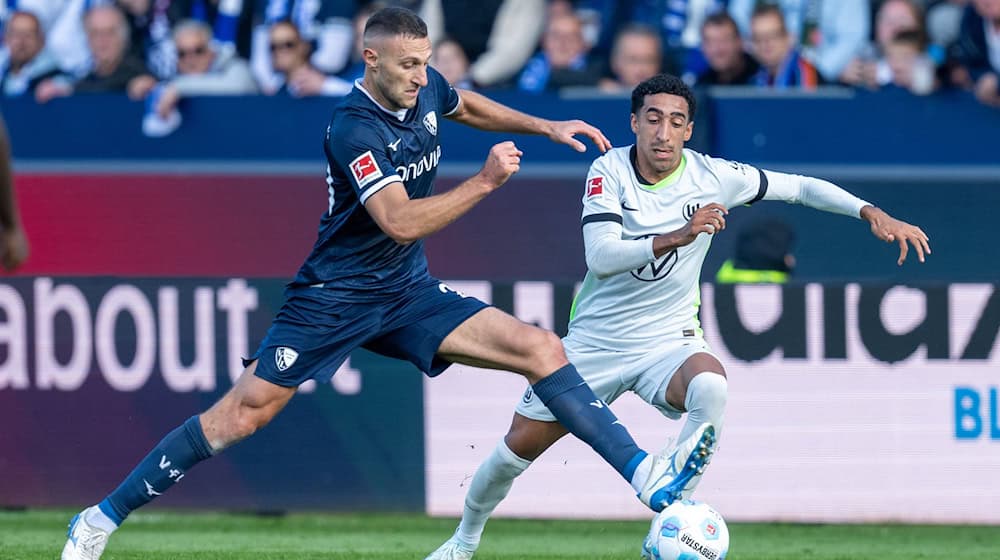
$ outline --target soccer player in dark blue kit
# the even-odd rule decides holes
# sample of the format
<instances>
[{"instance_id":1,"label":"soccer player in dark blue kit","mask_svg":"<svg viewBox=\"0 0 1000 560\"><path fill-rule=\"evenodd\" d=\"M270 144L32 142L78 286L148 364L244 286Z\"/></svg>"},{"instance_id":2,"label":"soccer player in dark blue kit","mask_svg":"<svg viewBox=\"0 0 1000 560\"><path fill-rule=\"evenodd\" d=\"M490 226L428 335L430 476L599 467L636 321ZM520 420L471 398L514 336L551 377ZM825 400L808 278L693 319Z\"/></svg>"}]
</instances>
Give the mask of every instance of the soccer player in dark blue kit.
<instances>
[{"instance_id":1,"label":"soccer player in dark blue kit","mask_svg":"<svg viewBox=\"0 0 1000 560\"><path fill-rule=\"evenodd\" d=\"M581 151L586 148L573 135L586 135L604 152L612 146L599 130L581 121L552 122L523 114L468 91L457 92L428 64L432 49L423 20L408 10L390 7L371 16L364 31L366 73L335 111L326 135L329 200L313 250L286 292L286 302L234 387L206 412L192 417L162 439L109 496L72 518L62 560L99 559L110 535L131 512L172 487L190 468L267 425L308 378L326 382L354 348L363 347L384 355L408 360L432 377L454 362L524 374L538 396L569 431L590 445L630 483L648 506L657 511L677 498L687 481L703 466L714 438L708 429L702 446L693 450L680 473L669 456L646 454L568 362L557 335L522 322L478 300L461 295L429 275L421 240L457 219L518 171L522 154L511 141L493 146L480 172L446 193L432 195L432 185L439 159L438 119L449 118L479 129L543 135Z\"/></svg>"}]
</instances>

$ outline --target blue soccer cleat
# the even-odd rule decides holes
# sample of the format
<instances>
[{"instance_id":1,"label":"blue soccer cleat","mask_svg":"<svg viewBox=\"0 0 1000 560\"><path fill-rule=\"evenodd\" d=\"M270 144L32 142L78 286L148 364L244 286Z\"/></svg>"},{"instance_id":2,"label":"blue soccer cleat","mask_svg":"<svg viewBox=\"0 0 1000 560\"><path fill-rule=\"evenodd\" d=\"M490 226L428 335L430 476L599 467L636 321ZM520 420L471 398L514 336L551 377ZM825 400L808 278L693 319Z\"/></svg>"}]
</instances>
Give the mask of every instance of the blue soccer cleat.
<instances>
[{"instance_id":1,"label":"blue soccer cleat","mask_svg":"<svg viewBox=\"0 0 1000 560\"><path fill-rule=\"evenodd\" d=\"M668 447L653 457L649 476L638 496L640 500L654 511L658 512L675 501L690 496L714 453L716 440L714 427L709 423L703 423L686 439L673 448Z\"/></svg>"}]
</instances>

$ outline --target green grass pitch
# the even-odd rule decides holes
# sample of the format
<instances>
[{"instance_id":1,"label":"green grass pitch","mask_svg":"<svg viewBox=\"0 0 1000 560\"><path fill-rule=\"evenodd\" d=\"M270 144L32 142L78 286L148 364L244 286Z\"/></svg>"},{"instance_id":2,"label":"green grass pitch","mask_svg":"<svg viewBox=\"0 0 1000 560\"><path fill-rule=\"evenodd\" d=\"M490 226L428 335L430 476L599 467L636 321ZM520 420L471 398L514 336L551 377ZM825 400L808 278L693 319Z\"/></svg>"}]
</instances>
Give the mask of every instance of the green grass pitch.
<instances>
[{"instance_id":1,"label":"green grass pitch","mask_svg":"<svg viewBox=\"0 0 1000 560\"><path fill-rule=\"evenodd\" d=\"M431 518L420 515L344 515L298 514L270 517L250 515L162 512L155 510L134 514L122 530L114 535L103 558L107 560L212 560L230 559L420 560L453 532L456 520ZM732 543L729 558L733 560L836 560L1000 559L1000 527L934 526L730 524ZM636 559L647 528L646 522L596 521L549 521L494 519L490 523L476 560ZM29 510L0 512L0 560L51 560L57 558L65 540L65 528L72 511Z\"/></svg>"}]
</instances>

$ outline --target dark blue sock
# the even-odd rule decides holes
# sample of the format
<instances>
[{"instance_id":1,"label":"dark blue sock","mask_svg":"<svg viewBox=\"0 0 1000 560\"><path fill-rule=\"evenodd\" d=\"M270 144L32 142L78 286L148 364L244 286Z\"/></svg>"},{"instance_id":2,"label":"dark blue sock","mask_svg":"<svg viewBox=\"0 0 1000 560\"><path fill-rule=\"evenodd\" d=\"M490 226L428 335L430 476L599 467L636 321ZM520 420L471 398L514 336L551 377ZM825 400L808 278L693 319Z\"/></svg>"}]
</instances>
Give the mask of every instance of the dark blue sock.
<instances>
[{"instance_id":1,"label":"dark blue sock","mask_svg":"<svg viewBox=\"0 0 1000 560\"><path fill-rule=\"evenodd\" d=\"M197 463L212 456L210 445L204 435L198 416L193 416L183 424L166 435L159 443L132 471L120 485L99 504L101 511L119 525L134 510L144 505L167 490L184 477L186 472Z\"/></svg>"},{"instance_id":2,"label":"dark blue sock","mask_svg":"<svg viewBox=\"0 0 1000 560\"><path fill-rule=\"evenodd\" d=\"M588 444L624 477L630 483L637 466L646 455L637 445L625 427L621 424L606 403L598 399L591 389L583 380L572 364L568 364L533 385L533 391L537 395L564 427L581 440Z\"/></svg>"}]
</instances>

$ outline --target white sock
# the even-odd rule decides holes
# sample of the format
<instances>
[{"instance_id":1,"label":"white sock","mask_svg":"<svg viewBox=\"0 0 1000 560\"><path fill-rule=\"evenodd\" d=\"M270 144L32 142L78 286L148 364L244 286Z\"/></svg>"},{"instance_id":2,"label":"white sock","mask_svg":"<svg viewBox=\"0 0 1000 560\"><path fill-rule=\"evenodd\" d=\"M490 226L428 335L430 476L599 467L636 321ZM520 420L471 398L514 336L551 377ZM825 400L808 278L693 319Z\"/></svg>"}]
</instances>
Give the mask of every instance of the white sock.
<instances>
[{"instance_id":1,"label":"white sock","mask_svg":"<svg viewBox=\"0 0 1000 560\"><path fill-rule=\"evenodd\" d=\"M472 548L477 548L487 520L499 503L508 493L515 479L532 463L518 456L508 448L504 440L501 440L490 455L478 468L471 482L465 501L463 516L455 535L458 540Z\"/></svg>"},{"instance_id":2,"label":"white sock","mask_svg":"<svg viewBox=\"0 0 1000 560\"><path fill-rule=\"evenodd\" d=\"M113 520L103 513L99 507L95 506L85 510L84 514L86 522L91 525L109 533L109 534L115 531L119 527Z\"/></svg>"},{"instance_id":3,"label":"white sock","mask_svg":"<svg viewBox=\"0 0 1000 560\"><path fill-rule=\"evenodd\" d=\"M631 479L630 484L637 493L641 492L643 487L648 479L652 462L653 455L647 455L636 468Z\"/></svg>"},{"instance_id":4,"label":"white sock","mask_svg":"<svg viewBox=\"0 0 1000 560\"><path fill-rule=\"evenodd\" d=\"M716 438L720 436L724 420L726 401L727 403L728 384L725 376L712 372L703 372L696 375L689 383L685 399L685 407L687 411L687 418L678 438L678 442L684 441L688 437L703 423L710 422L715 428Z\"/></svg>"}]
</instances>

